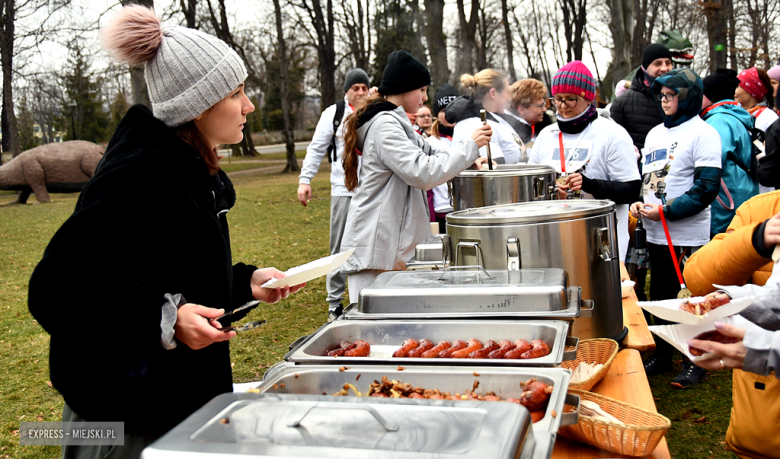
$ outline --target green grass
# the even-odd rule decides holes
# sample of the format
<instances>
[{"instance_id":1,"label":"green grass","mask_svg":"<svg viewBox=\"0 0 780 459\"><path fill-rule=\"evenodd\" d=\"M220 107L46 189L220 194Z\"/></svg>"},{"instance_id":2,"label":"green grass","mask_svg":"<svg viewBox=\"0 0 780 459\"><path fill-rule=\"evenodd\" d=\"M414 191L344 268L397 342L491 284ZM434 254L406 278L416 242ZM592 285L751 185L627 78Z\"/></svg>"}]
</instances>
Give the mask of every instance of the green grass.
<instances>
[{"instance_id":1,"label":"green grass","mask_svg":"<svg viewBox=\"0 0 780 459\"><path fill-rule=\"evenodd\" d=\"M53 194L53 203L0 207L0 258L2 265L0 272L0 360L3 364L3 375L0 379L0 457L27 458L51 458L59 456L59 447L19 446L18 431L20 421L59 421L64 399L48 385L48 336L27 311L27 286L30 275L50 238L72 211L78 195ZM253 175L234 178L239 200L229 216L234 260L284 270L328 254L328 232L330 185L327 171L323 171L312 181L314 196L308 207L302 207L296 199L297 175ZM684 391L672 389L668 383L675 373L653 377L650 381L659 411L672 420L672 428L667 437L673 458L734 458L732 454L724 450L722 442L728 422L731 400L730 372L714 372L702 387ZM262 305L250 313L246 321L266 319L268 324L258 329L238 336L230 343L235 383L258 380L269 366L281 360L292 341L313 331L326 320L327 311L325 286L323 278L312 282L301 292L274 305ZM0 204L13 201L13 194L0 194ZM179 384L188 384L187 375L183 375Z\"/></svg>"}]
</instances>

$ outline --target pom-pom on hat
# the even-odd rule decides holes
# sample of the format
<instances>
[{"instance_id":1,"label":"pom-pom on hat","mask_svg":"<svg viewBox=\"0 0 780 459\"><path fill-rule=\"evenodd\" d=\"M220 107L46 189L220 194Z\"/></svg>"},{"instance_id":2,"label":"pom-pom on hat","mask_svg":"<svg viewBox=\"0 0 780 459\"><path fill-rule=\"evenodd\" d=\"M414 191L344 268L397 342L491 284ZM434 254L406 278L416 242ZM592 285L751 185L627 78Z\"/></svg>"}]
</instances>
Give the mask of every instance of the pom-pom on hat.
<instances>
[{"instance_id":1,"label":"pom-pom on hat","mask_svg":"<svg viewBox=\"0 0 780 459\"><path fill-rule=\"evenodd\" d=\"M132 5L123 8L101 32L103 46L110 51L116 61L134 64L144 63L144 74L154 115L170 127L176 127L194 119L236 90L247 77L247 71L241 58L224 42L213 36L196 30L178 26L163 26L152 10L142 6Z\"/></svg>"},{"instance_id":2,"label":"pom-pom on hat","mask_svg":"<svg viewBox=\"0 0 780 459\"><path fill-rule=\"evenodd\" d=\"M595 80L587 67L580 61L572 61L557 71L552 80L552 87L551 91L553 96L560 93L571 94L577 95L591 101L595 100L596 94L596 87Z\"/></svg>"},{"instance_id":3,"label":"pom-pom on hat","mask_svg":"<svg viewBox=\"0 0 780 459\"><path fill-rule=\"evenodd\" d=\"M767 71L768 76L772 79L779 81L780 81L780 65L776 65Z\"/></svg>"},{"instance_id":4,"label":"pom-pom on hat","mask_svg":"<svg viewBox=\"0 0 780 459\"><path fill-rule=\"evenodd\" d=\"M400 94L424 87L431 83L430 73L426 66L416 59L410 54L403 50L397 50L392 52L388 58L387 64L384 70L381 84L377 91L384 95L393 95Z\"/></svg>"}]
</instances>

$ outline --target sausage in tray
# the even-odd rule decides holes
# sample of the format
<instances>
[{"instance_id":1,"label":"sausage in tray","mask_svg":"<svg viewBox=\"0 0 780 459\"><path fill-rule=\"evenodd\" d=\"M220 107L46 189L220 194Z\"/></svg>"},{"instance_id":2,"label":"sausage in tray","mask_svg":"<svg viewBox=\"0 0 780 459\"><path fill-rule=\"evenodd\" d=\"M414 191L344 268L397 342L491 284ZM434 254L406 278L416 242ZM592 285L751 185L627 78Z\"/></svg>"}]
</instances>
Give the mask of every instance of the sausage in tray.
<instances>
[{"instance_id":1,"label":"sausage in tray","mask_svg":"<svg viewBox=\"0 0 780 459\"><path fill-rule=\"evenodd\" d=\"M550 348L545 342L539 339L534 339L530 343L519 338L514 343L508 340L501 340L497 343L491 339L484 343L473 338L467 342L457 340L452 343L445 340L440 341L436 344L427 339L416 340L411 338L404 341L400 348L393 353L393 358L427 358L490 359L533 359L543 357L550 354ZM363 340L349 341L345 340L340 343L340 347L329 351L326 355L334 357L366 357L370 355L371 349L370 344Z\"/></svg>"}]
</instances>

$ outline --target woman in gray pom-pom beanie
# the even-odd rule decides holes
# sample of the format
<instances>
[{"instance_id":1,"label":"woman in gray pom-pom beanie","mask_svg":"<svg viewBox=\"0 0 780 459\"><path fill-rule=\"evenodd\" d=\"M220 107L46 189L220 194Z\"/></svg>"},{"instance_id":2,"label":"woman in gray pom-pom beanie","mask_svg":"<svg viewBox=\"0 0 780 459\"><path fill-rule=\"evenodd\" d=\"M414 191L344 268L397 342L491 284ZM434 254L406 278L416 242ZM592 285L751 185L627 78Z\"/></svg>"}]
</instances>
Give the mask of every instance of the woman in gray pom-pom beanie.
<instances>
[{"instance_id":1,"label":"woman in gray pom-pom beanie","mask_svg":"<svg viewBox=\"0 0 780 459\"><path fill-rule=\"evenodd\" d=\"M242 89L247 73L240 57L221 40L194 29L163 26L150 9L138 6L125 7L103 32L104 43L118 61L143 64L152 107L134 105L120 122L95 173L82 192L73 213L52 238L29 283L29 310L51 336L50 359L51 383L65 398L63 421L115 421L124 423L124 444L111 447L111 457L139 457L142 449L220 393L232 392L232 377L228 342L236 332L219 330L244 317L248 309L218 320L223 315L252 300L276 302L303 286L271 290L260 287L268 280L285 276L274 268L261 269L240 263L233 266L226 215L237 199L231 182L218 165L216 146L241 142L246 115L255 109ZM65 445L63 457L103 457L110 447Z\"/></svg>"}]
</instances>

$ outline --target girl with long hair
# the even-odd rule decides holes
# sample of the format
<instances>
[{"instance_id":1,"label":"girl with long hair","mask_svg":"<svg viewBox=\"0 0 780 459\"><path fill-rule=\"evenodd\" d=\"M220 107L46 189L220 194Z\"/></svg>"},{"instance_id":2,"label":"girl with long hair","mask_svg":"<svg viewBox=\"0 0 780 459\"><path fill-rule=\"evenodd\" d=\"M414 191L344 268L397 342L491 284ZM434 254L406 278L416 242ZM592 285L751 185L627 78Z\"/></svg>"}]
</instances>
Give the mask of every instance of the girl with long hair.
<instances>
[{"instance_id":1,"label":"girl with long hair","mask_svg":"<svg viewBox=\"0 0 780 459\"><path fill-rule=\"evenodd\" d=\"M346 187L357 192L352 200L342 243L342 250L356 249L353 254L342 267L342 272L348 273L348 286L351 304L357 302L359 291L383 271L403 269L413 253L415 246L430 234L429 213L425 191L445 182L473 164L481 165L485 161L479 159L479 149L490 141L492 131L489 125L481 125L468 137L446 149L435 149L414 130L405 113L416 113L427 99L426 90L431 81L428 69L407 52L400 50L390 54L378 92L369 98L366 104L348 119L345 135L345 148L343 160ZM362 158L358 177L358 156Z\"/></svg>"},{"instance_id":2,"label":"girl with long hair","mask_svg":"<svg viewBox=\"0 0 780 459\"><path fill-rule=\"evenodd\" d=\"M765 132L779 117L774 108L773 86L771 80L766 70L757 67L753 67L743 71L738 75L739 85L735 91L734 99L745 109L751 114L754 119L754 126L759 129Z\"/></svg>"}]
</instances>

